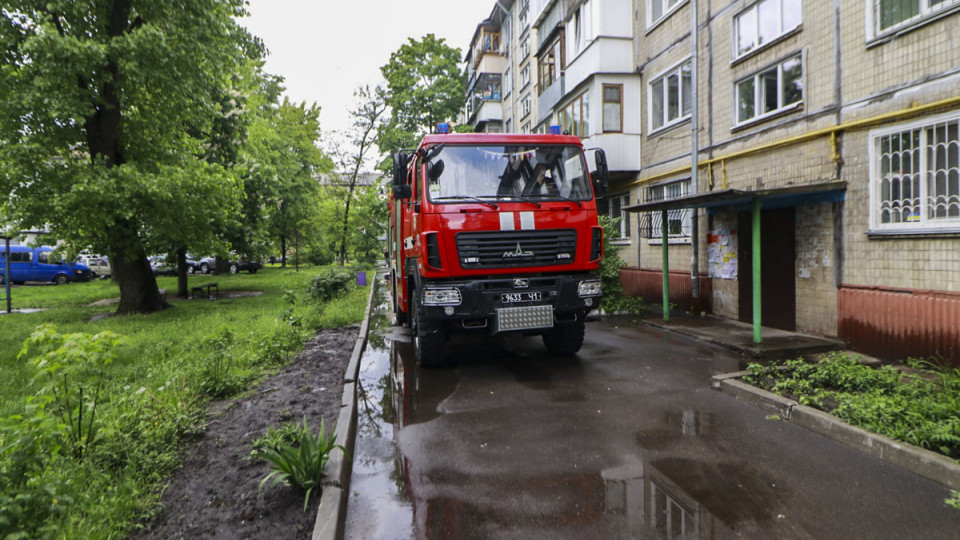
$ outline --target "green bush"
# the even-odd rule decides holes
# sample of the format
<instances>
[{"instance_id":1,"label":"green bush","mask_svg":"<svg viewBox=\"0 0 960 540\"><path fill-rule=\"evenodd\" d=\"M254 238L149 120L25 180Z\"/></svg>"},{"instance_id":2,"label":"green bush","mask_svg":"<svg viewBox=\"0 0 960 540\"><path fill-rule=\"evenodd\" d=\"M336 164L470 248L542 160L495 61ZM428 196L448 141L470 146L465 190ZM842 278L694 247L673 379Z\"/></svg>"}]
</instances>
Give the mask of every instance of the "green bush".
<instances>
[{"instance_id":1,"label":"green bush","mask_svg":"<svg viewBox=\"0 0 960 540\"><path fill-rule=\"evenodd\" d=\"M308 286L308 294L314 300L321 303L330 301L349 290L349 286L353 281L354 275L341 269L327 269L313 278Z\"/></svg>"},{"instance_id":2,"label":"green bush","mask_svg":"<svg viewBox=\"0 0 960 540\"><path fill-rule=\"evenodd\" d=\"M626 294L623 290L620 274L620 269L627 264L618 254L619 246L613 245L610 240L620 235L620 218L611 218L607 216L599 216L600 224L603 228L604 240L604 256L600 264L599 273L603 289L603 295L600 301L600 306L607 314L624 313L638 315L644 310L643 299Z\"/></svg>"}]
</instances>

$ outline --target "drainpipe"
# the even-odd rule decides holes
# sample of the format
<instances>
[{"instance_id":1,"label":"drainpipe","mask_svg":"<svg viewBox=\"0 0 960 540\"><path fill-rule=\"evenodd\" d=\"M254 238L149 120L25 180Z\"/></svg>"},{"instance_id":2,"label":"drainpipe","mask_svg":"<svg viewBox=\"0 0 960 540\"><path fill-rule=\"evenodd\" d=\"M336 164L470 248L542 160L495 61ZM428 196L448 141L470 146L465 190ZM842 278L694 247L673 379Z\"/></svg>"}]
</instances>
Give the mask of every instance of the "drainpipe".
<instances>
[{"instance_id":1,"label":"drainpipe","mask_svg":"<svg viewBox=\"0 0 960 540\"><path fill-rule=\"evenodd\" d=\"M752 289L753 311L753 344L761 344L762 340L762 316L761 309L762 305L761 268L761 198L754 198L752 202Z\"/></svg>"},{"instance_id":2,"label":"drainpipe","mask_svg":"<svg viewBox=\"0 0 960 540\"><path fill-rule=\"evenodd\" d=\"M507 48L508 52L512 50L513 31L512 24L512 19L507 9L503 6L499 0L495 0L495 3L502 13L510 28L510 37L511 43L508 43ZM510 83L511 93L510 116L513 121L519 120L516 116L516 90L513 84L512 78L515 72L515 69L511 69L511 79ZM511 53L509 64L511 68L518 67L513 65L513 56Z\"/></svg>"},{"instance_id":3,"label":"drainpipe","mask_svg":"<svg viewBox=\"0 0 960 540\"><path fill-rule=\"evenodd\" d=\"M699 152L698 139L698 6L697 0L690 0L691 16L691 139L691 181L692 195L698 194L698 156ZM691 290L693 309L700 311L699 284L699 212L698 208L693 208L691 219L691 246L692 250L691 263Z\"/></svg>"},{"instance_id":4,"label":"drainpipe","mask_svg":"<svg viewBox=\"0 0 960 540\"><path fill-rule=\"evenodd\" d=\"M661 228L662 250L662 263L663 267L662 278L663 312L663 322L669 322L670 307L669 304L669 248L668 211L664 210L661 213Z\"/></svg>"}]
</instances>

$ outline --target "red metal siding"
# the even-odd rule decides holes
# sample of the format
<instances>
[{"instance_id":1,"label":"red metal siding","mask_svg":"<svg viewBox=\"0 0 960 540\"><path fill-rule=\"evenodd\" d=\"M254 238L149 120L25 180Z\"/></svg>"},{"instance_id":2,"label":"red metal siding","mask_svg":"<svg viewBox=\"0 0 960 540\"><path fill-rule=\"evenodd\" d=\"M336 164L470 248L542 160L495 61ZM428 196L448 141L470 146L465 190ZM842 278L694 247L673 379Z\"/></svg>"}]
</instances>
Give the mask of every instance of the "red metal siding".
<instances>
[{"instance_id":1,"label":"red metal siding","mask_svg":"<svg viewBox=\"0 0 960 540\"><path fill-rule=\"evenodd\" d=\"M625 294L642 297L647 303L662 304L662 271L658 269L645 269L634 267L625 267L619 271ZM692 304L692 282L690 273L681 271L669 271L670 301L682 309L688 309ZM712 280L705 274L701 274L699 280L701 308L709 313L712 313Z\"/></svg>"},{"instance_id":2,"label":"red metal siding","mask_svg":"<svg viewBox=\"0 0 960 540\"><path fill-rule=\"evenodd\" d=\"M960 367L960 293L937 291L843 285L838 292L838 332L840 337L850 343L853 348L884 359L899 360L909 357L937 357L946 365Z\"/></svg>"}]
</instances>

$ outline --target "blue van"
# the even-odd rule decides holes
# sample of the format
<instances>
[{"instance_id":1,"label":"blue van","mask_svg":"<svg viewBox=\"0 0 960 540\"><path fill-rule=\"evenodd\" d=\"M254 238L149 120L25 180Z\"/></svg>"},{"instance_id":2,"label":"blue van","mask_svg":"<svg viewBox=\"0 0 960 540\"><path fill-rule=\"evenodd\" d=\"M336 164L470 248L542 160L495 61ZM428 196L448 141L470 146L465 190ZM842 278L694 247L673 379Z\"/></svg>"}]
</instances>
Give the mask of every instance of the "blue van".
<instances>
[{"instance_id":1,"label":"blue van","mask_svg":"<svg viewBox=\"0 0 960 540\"><path fill-rule=\"evenodd\" d=\"M92 278L92 272L89 267L79 264L71 264L60 261L51 254L54 248L47 246L35 247L23 246L10 246L10 282L18 285L28 281L47 282L52 282L56 284L64 284L73 281L86 281ZM0 247L0 284L4 284L6 280L5 251Z\"/></svg>"}]
</instances>

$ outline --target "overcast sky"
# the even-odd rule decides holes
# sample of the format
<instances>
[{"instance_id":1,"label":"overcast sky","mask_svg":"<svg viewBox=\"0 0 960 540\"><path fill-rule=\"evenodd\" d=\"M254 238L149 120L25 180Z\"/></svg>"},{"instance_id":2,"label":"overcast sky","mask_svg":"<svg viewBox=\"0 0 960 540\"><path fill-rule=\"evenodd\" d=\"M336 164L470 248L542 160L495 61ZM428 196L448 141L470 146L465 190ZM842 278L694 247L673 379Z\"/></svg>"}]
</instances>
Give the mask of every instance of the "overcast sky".
<instances>
[{"instance_id":1,"label":"overcast sky","mask_svg":"<svg viewBox=\"0 0 960 540\"><path fill-rule=\"evenodd\" d=\"M250 31L262 39L270 52L266 60L266 72L284 77L287 96L297 102L318 103L321 107L321 126L324 133L349 128L348 111L352 107L354 89L363 84L376 84L382 80L379 68L388 62L390 55L411 37L418 39L429 33L445 38L448 44L465 51L477 25L490 14L495 4L493 0L250 0L249 10L252 15L243 21Z\"/></svg>"}]
</instances>

